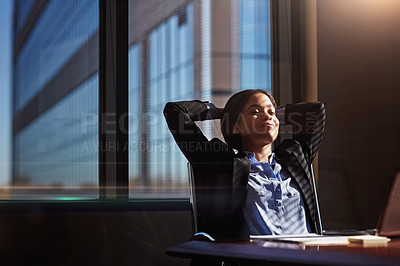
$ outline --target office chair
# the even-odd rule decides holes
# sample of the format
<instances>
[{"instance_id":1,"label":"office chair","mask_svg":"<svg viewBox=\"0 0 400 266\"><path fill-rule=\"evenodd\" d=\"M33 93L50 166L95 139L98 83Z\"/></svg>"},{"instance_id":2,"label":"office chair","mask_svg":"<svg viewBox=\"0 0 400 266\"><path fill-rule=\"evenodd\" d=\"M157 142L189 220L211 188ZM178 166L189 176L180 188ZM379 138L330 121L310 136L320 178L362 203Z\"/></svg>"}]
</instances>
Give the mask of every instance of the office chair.
<instances>
[{"instance_id":1,"label":"office chair","mask_svg":"<svg viewBox=\"0 0 400 266\"><path fill-rule=\"evenodd\" d=\"M187 164L189 181L190 193L191 218L192 222L192 229L193 235L192 239L194 240L198 240L215 241L215 239L207 233L198 231L198 217L197 208L196 195L193 168L189 161Z\"/></svg>"},{"instance_id":2,"label":"office chair","mask_svg":"<svg viewBox=\"0 0 400 266\"><path fill-rule=\"evenodd\" d=\"M317 192L315 178L312 164L310 164L310 171L312 179L312 187L315 198L316 209L317 213L317 233L319 234L323 234L322 222L319 205L318 194Z\"/></svg>"},{"instance_id":3,"label":"office chair","mask_svg":"<svg viewBox=\"0 0 400 266\"><path fill-rule=\"evenodd\" d=\"M192 226L192 230L193 234L197 233L198 231L197 211L196 198L195 196L194 177L192 165L188 161L187 165L189 181L190 193L190 198L191 214Z\"/></svg>"},{"instance_id":4,"label":"office chair","mask_svg":"<svg viewBox=\"0 0 400 266\"><path fill-rule=\"evenodd\" d=\"M188 161L187 165L189 181L190 193L190 197L191 215L192 225L193 239L215 241L215 239L208 234L204 232L198 232L198 218L196 198L195 183L193 169L192 165ZM325 233L322 227L322 221L320 212L318 194L317 192L315 178L312 164L309 165L312 179L312 187L315 199L316 208L317 214L317 233L321 234Z\"/></svg>"}]
</instances>

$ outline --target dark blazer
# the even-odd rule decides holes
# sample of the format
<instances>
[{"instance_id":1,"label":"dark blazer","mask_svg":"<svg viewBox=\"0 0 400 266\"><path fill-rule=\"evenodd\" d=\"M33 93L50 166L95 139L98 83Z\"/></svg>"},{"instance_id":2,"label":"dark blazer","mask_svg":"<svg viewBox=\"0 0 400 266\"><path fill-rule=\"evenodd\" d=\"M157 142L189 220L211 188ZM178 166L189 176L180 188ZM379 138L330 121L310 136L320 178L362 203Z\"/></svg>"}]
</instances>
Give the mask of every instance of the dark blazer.
<instances>
[{"instance_id":1,"label":"dark blazer","mask_svg":"<svg viewBox=\"0 0 400 266\"><path fill-rule=\"evenodd\" d=\"M198 231L206 232L217 239L247 239L249 235L248 227L244 221L242 210L246 198L250 165L248 158L243 151L234 149L216 137L209 141L194 122L212 119L205 104L200 101L179 102L167 103L164 110L164 114L169 128L176 142L185 156L192 165L194 174L198 216ZM325 107L320 101L313 103L286 104L285 117L285 124L293 124L293 138L283 141L274 151L278 163L291 174L293 182L297 182L302 197L306 207L306 214L312 230L316 232L317 213L309 165L313 160L319 147L323 134L325 122Z\"/></svg>"}]
</instances>

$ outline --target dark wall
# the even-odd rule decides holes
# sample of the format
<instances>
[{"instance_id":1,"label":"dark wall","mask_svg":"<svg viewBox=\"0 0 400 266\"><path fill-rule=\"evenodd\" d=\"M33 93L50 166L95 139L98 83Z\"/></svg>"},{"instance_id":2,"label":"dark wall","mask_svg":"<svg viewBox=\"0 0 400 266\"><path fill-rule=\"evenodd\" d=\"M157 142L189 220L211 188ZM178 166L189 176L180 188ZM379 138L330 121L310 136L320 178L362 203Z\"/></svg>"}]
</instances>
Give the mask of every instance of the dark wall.
<instances>
[{"instance_id":1,"label":"dark wall","mask_svg":"<svg viewBox=\"0 0 400 266\"><path fill-rule=\"evenodd\" d=\"M171 257L165 254L165 249L170 246L187 241L191 235L190 211L152 211L148 212L142 211L76 212L50 212L42 211L34 206L30 211L1 213L0 218L0 256L2 265L137 265L190 265L190 260Z\"/></svg>"},{"instance_id":2,"label":"dark wall","mask_svg":"<svg viewBox=\"0 0 400 266\"><path fill-rule=\"evenodd\" d=\"M399 92L400 54L400 38L399 1L393 0L374 1L354 0L317 0L318 54L318 77L319 99L325 103L327 111L326 131L319 155L319 189L323 221L326 228L375 228L391 182L396 171L400 171L400 165L398 152L400 135L400 96Z\"/></svg>"}]
</instances>

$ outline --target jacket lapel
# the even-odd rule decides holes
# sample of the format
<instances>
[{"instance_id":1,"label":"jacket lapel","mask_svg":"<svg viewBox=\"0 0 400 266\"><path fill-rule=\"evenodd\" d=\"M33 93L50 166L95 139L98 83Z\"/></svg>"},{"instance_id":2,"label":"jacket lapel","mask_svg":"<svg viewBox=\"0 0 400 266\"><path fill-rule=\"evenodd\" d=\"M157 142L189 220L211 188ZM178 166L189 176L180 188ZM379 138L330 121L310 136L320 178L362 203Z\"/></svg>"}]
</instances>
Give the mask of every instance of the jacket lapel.
<instances>
[{"instance_id":1,"label":"jacket lapel","mask_svg":"<svg viewBox=\"0 0 400 266\"><path fill-rule=\"evenodd\" d=\"M285 140L275 151L277 162L283 166L289 173L297 183L302 193L309 213L311 218L314 223L309 225L315 227L316 216L315 207L315 199L313 191L311 184L311 176L309 168L299 143L293 140Z\"/></svg>"},{"instance_id":2,"label":"jacket lapel","mask_svg":"<svg viewBox=\"0 0 400 266\"><path fill-rule=\"evenodd\" d=\"M247 158L246 154L240 151L236 155L233 160L233 190L235 194L238 193L242 193L247 191L248 180L248 176L250 172L250 163L248 159ZM244 191L237 191L237 189L244 189Z\"/></svg>"}]
</instances>

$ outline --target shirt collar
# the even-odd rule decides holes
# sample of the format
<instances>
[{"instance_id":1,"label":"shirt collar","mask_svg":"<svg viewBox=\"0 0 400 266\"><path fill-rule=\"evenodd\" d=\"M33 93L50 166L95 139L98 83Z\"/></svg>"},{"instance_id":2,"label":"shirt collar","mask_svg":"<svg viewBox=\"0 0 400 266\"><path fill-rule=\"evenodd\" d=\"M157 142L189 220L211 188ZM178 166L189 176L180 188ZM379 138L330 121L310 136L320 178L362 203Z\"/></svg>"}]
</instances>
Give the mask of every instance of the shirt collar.
<instances>
[{"instance_id":1,"label":"shirt collar","mask_svg":"<svg viewBox=\"0 0 400 266\"><path fill-rule=\"evenodd\" d=\"M255 154L254 152L250 152L244 151L250 161L254 161L257 162L259 161L255 158ZM267 162L271 165L274 165L276 163L275 154L276 153L272 153L270 157L269 158L269 162ZM258 162L261 163L263 162Z\"/></svg>"}]
</instances>

